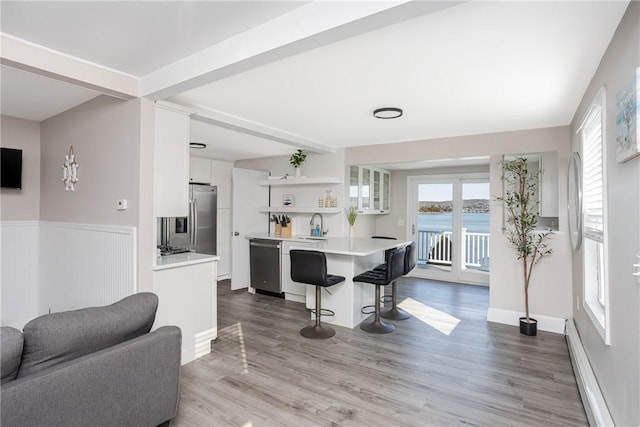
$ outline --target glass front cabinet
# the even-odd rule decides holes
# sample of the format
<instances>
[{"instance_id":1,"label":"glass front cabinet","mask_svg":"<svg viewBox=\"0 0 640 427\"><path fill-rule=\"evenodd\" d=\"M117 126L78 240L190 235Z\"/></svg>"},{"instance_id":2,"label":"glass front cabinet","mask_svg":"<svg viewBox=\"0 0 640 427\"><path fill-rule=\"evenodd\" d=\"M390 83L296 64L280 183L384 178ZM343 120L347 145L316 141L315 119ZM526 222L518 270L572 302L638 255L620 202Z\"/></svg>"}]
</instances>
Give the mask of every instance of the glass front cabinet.
<instances>
[{"instance_id":1,"label":"glass front cabinet","mask_svg":"<svg viewBox=\"0 0 640 427\"><path fill-rule=\"evenodd\" d=\"M385 214L390 212L390 172L387 170L369 166L350 166L349 173L349 200L350 206L357 206L359 214Z\"/></svg>"}]
</instances>

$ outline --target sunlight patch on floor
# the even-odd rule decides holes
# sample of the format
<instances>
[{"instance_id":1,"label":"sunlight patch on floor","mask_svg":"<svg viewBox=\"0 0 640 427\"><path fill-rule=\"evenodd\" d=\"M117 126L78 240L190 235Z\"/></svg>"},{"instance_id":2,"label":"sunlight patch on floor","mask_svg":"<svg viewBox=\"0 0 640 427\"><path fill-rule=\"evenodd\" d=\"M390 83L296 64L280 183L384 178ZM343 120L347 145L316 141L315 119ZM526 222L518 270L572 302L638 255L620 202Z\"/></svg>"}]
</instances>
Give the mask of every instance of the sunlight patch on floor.
<instances>
[{"instance_id":1,"label":"sunlight patch on floor","mask_svg":"<svg viewBox=\"0 0 640 427\"><path fill-rule=\"evenodd\" d=\"M238 322L220 330L218 336L219 339L232 340L237 340L240 347L240 351L243 369L242 374L248 374L248 365L245 346L242 324Z\"/></svg>"},{"instance_id":2,"label":"sunlight patch on floor","mask_svg":"<svg viewBox=\"0 0 640 427\"><path fill-rule=\"evenodd\" d=\"M461 321L460 319L415 300L411 298L407 298L398 304L399 307L418 319L442 333L449 336Z\"/></svg>"}]
</instances>

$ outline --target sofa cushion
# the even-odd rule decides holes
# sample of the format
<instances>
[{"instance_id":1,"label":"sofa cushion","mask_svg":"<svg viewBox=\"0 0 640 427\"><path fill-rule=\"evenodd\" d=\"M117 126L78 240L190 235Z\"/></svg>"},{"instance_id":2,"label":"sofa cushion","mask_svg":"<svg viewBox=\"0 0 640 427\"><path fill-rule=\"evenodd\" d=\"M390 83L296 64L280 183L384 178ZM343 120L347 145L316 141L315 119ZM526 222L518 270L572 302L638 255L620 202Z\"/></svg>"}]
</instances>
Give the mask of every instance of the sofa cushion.
<instances>
[{"instance_id":1,"label":"sofa cushion","mask_svg":"<svg viewBox=\"0 0 640 427\"><path fill-rule=\"evenodd\" d=\"M50 314L39 317L27 323L24 328L24 349L18 377L27 376L54 366L126 341L149 332L154 322L158 302L157 295L150 293L137 293L111 305Z\"/></svg>"},{"instance_id":2,"label":"sofa cushion","mask_svg":"<svg viewBox=\"0 0 640 427\"><path fill-rule=\"evenodd\" d=\"M0 384L14 380L17 376L21 361L23 348L23 333L17 329L8 326L4 326L0 328L0 373L1 377Z\"/></svg>"}]
</instances>

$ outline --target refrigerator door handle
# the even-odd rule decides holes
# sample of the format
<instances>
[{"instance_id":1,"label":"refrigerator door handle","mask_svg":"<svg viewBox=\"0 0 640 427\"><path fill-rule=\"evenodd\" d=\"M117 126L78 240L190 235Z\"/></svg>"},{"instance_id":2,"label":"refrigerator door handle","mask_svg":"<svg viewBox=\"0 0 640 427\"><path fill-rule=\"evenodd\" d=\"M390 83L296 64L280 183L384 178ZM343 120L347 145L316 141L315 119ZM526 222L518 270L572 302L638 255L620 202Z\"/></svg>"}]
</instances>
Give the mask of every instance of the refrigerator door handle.
<instances>
[{"instance_id":1,"label":"refrigerator door handle","mask_svg":"<svg viewBox=\"0 0 640 427\"><path fill-rule=\"evenodd\" d=\"M187 224L187 231L189 234L189 249L191 250L193 247L193 199L189 199L189 206Z\"/></svg>"},{"instance_id":2,"label":"refrigerator door handle","mask_svg":"<svg viewBox=\"0 0 640 427\"><path fill-rule=\"evenodd\" d=\"M192 225L193 223L192 231L193 245L193 249L195 252L197 245L197 226L198 228L197 219L197 199L195 198L194 197L192 207L193 205L193 220Z\"/></svg>"}]
</instances>

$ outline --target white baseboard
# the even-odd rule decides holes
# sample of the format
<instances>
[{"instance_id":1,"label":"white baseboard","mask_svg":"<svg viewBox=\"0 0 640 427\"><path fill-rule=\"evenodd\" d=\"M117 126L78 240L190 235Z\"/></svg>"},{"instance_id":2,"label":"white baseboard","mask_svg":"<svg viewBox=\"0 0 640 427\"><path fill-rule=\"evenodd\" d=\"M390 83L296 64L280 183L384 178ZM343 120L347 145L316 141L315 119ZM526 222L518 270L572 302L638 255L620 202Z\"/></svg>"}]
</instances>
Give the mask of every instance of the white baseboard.
<instances>
[{"instance_id":1,"label":"white baseboard","mask_svg":"<svg viewBox=\"0 0 640 427\"><path fill-rule=\"evenodd\" d=\"M519 318L524 317L525 313L514 311L501 309L490 307L487 312L487 321L515 326L519 326ZM530 313L530 317L534 318L538 321L537 328L538 330L561 334L565 334L565 319L541 315Z\"/></svg>"},{"instance_id":2,"label":"white baseboard","mask_svg":"<svg viewBox=\"0 0 640 427\"><path fill-rule=\"evenodd\" d=\"M566 337L573 367L576 379L581 397L590 426L614 426L614 423L587 357L573 319L568 319L566 325Z\"/></svg>"},{"instance_id":3,"label":"white baseboard","mask_svg":"<svg viewBox=\"0 0 640 427\"><path fill-rule=\"evenodd\" d=\"M304 295L300 295L288 293L285 293L285 300L289 300L297 302L304 303L306 302L306 296Z\"/></svg>"},{"instance_id":4,"label":"white baseboard","mask_svg":"<svg viewBox=\"0 0 640 427\"><path fill-rule=\"evenodd\" d=\"M182 356L181 365L184 365L211 352L211 341L217 338L217 327L215 327L196 334L194 346L192 347L182 349Z\"/></svg>"}]
</instances>

